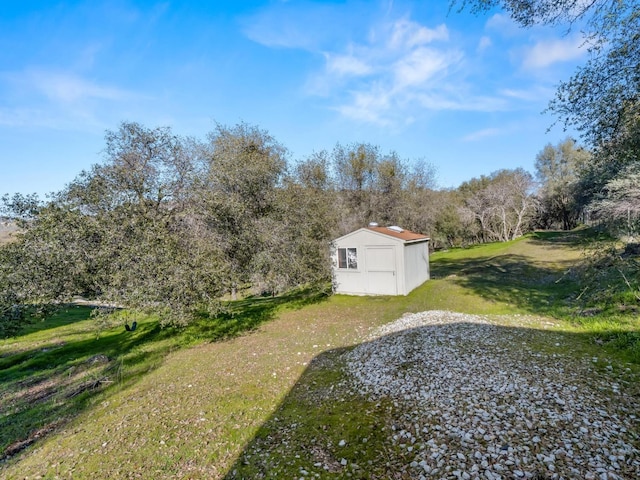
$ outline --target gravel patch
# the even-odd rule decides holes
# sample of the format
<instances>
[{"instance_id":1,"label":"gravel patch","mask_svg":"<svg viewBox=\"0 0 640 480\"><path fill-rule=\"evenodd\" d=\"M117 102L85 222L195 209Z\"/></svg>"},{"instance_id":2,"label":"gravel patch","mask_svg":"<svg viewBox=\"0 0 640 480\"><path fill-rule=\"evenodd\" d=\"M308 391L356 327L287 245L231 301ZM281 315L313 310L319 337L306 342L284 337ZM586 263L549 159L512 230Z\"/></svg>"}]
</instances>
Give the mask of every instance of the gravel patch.
<instances>
[{"instance_id":1,"label":"gravel patch","mask_svg":"<svg viewBox=\"0 0 640 480\"><path fill-rule=\"evenodd\" d=\"M638 453L638 399L629 394L611 370L594 368L599 359L578 360L570 355L539 352L530 347L531 329L499 326L480 316L439 311L429 311L407 315L375 331L371 338L348 353L346 359L350 388L374 401L382 398L391 399L401 413L390 431L390 441L406 452L411 461L406 467L412 478L507 479L519 478L586 479L640 479L640 457Z\"/></svg>"}]
</instances>

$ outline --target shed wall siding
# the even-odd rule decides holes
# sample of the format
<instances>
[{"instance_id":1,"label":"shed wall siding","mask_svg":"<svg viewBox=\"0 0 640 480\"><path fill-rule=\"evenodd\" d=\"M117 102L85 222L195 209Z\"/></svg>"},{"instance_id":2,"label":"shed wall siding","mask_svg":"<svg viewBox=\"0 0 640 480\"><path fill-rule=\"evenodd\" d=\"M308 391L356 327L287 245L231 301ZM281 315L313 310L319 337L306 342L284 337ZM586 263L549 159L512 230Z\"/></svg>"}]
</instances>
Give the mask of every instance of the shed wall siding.
<instances>
[{"instance_id":1,"label":"shed wall siding","mask_svg":"<svg viewBox=\"0 0 640 480\"><path fill-rule=\"evenodd\" d=\"M405 281L406 289L405 294L409 293L414 289L429 279L430 274L429 269L428 242L420 242L422 243L409 244L405 246Z\"/></svg>"},{"instance_id":2,"label":"shed wall siding","mask_svg":"<svg viewBox=\"0 0 640 480\"><path fill-rule=\"evenodd\" d=\"M336 293L356 295L405 295L429 278L428 253L428 242L423 242L412 244L407 244L402 240L363 229L346 235L334 241L334 277ZM357 248L358 269L339 269L337 261L337 252L338 248Z\"/></svg>"}]
</instances>

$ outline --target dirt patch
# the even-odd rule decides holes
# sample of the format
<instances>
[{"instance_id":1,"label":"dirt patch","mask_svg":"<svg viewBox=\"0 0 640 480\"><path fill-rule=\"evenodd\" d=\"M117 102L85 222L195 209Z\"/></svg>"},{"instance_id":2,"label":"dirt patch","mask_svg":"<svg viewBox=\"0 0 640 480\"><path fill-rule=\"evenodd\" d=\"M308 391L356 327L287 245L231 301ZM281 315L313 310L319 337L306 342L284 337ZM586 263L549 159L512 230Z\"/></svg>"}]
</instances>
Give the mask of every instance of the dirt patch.
<instances>
[{"instance_id":1,"label":"dirt patch","mask_svg":"<svg viewBox=\"0 0 640 480\"><path fill-rule=\"evenodd\" d=\"M8 446L2 454L0 454L0 462L20 452L31 445L39 439L44 437L66 423L66 419L61 418L34 431L25 439L17 441Z\"/></svg>"}]
</instances>

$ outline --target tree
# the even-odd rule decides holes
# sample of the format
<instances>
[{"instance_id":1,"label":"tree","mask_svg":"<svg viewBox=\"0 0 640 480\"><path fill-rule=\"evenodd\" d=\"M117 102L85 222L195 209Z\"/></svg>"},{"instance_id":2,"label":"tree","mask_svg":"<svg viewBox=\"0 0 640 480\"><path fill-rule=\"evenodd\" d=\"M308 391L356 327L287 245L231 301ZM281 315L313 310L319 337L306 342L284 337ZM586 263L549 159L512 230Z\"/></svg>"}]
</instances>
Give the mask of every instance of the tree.
<instances>
[{"instance_id":1,"label":"tree","mask_svg":"<svg viewBox=\"0 0 640 480\"><path fill-rule=\"evenodd\" d=\"M537 156L535 165L537 178L540 183L540 194L542 207L541 218L543 226L547 227L558 224L565 230L573 229L576 225L581 211L581 205L579 200L578 183L581 173L591 157L590 153L577 146L573 139L568 138L556 146L547 144Z\"/></svg>"},{"instance_id":2,"label":"tree","mask_svg":"<svg viewBox=\"0 0 640 480\"><path fill-rule=\"evenodd\" d=\"M621 231L630 236L640 235L640 165L636 164L626 168L621 175L609 181L604 188L603 194L590 205L596 216L609 225L612 230Z\"/></svg>"},{"instance_id":3,"label":"tree","mask_svg":"<svg viewBox=\"0 0 640 480\"><path fill-rule=\"evenodd\" d=\"M433 227L431 235L432 239L431 243L434 248L445 247L463 246L469 244L477 243L479 241L480 233L474 214L470 215L462 208L463 204L462 197L458 191L452 189L450 190L444 190L434 191L432 197L434 208L432 221Z\"/></svg>"},{"instance_id":4,"label":"tree","mask_svg":"<svg viewBox=\"0 0 640 480\"><path fill-rule=\"evenodd\" d=\"M633 118L628 118L623 132L615 139L599 147L594 153L590 161L586 164L581 173L578 184L579 202L585 207L595 200L600 198L606 186L610 181L624 176L626 169L631 168L640 161L640 115Z\"/></svg>"},{"instance_id":5,"label":"tree","mask_svg":"<svg viewBox=\"0 0 640 480\"><path fill-rule=\"evenodd\" d=\"M375 174L373 187L371 219L384 224L394 224L399 223L404 216L403 212L406 208L404 201L405 184L407 179L407 171L406 162L404 162L394 153L390 154L378 159L375 166Z\"/></svg>"},{"instance_id":6,"label":"tree","mask_svg":"<svg viewBox=\"0 0 640 480\"><path fill-rule=\"evenodd\" d=\"M256 235L263 239L262 249L257 253L252 266L252 276L251 280L255 292L276 294L297 286L327 283L331 280L330 262L328 244L337 235L337 222L334 205L335 200L327 153L323 150L298 163L294 168L292 173L285 176L281 186L277 187L274 208L270 214L259 219L256 224Z\"/></svg>"},{"instance_id":7,"label":"tree","mask_svg":"<svg viewBox=\"0 0 640 480\"><path fill-rule=\"evenodd\" d=\"M536 209L536 201L533 195L533 178L529 173L521 169L501 170L493 173L488 177L483 177L464 184L460 187L460 191L465 193L464 205L461 209L462 218L475 218L480 228L482 241L506 241L514 239L522 235L528 230L530 221Z\"/></svg>"},{"instance_id":8,"label":"tree","mask_svg":"<svg viewBox=\"0 0 640 480\"><path fill-rule=\"evenodd\" d=\"M461 199L458 211L460 218L468 225L477 224L477 230L476 241L480 242L484 242L497 240L497 234L491 231L493 228L490 223L493 207L485 193L491 182L491 177L483 175L481 177L472 179L461 184L457 190ZM475 229L469 228L470 232Z\"/></svg>"},{"instance_id":9,"label":"tree","mask_svg":"<svg viewBox=\"0 0 640 480\"><path fill-rule=\"evenodd\" d=\"M287 169L286 149L264 130L242 123L231 128L220 125L209 135L207 149L207 167L199 186L200 207L209 227L216 237L216 241L222 250L222 257L227 267L227 276L224 280L225 289L235 298L239 290L248 287L255 278L256 262L260 263L259 270L263 273L282 264L274 256L268 257L263 253L273 245L273 230L265 226L274 224L268 220L278 213L278 190L282 185ZM273 260L267 268L269 258Z\"/></svg>"},{"instance_id":10,"label":"tree","mask_svg":"<svg viewBox=\"0 0 640 480\"><path fill-rule=\"evenodd\" d=\"M442 206L441 196L435 188L435 168L431 165L422 160L418 160L409 165L405 166L405 177L400 199L396 204L396 217L392 223L396 223L410 230L427 234L432 237L432 246L438 243L435 226L435 220L437 213Z\"/></svg>"},{"instance_id":11,"label":"tree","mask_svg":"<svg viewBox=\"0 0 640 480\"><path fill-rule=\"evenodd\" d=\"M378 147L365 143L346 146L337 144L332 152L332 162L335 174L337 192L339 201L340 225L341 233L345 233L374 220L373 216L372 195L376 174L376 167L380 155Z\"/></svg>"},{"instance_id":12,"label":"tree","mask_svg":"<svg viewBox=\"0 0 640 480\"><path fill-rule=\"evenodd\" d=\"M202 217L188 200L197 170L198 158L187 142L173 135L169 129L148 129L133 123L123 123L117 131L107 132L104 162L79 175L68 187L34 209L31 201L28 209L16 201L6 203L16 213L31 211L31 217L24 221L24 232L5 252L0 282L11 290L14 304L49 305L68 301L76 295L83 295L110 303L159 313L164 324L185 324L199 311L217 312L226 265L222 263L219 244L206 227Z\"/></svg>"}]
</instances>

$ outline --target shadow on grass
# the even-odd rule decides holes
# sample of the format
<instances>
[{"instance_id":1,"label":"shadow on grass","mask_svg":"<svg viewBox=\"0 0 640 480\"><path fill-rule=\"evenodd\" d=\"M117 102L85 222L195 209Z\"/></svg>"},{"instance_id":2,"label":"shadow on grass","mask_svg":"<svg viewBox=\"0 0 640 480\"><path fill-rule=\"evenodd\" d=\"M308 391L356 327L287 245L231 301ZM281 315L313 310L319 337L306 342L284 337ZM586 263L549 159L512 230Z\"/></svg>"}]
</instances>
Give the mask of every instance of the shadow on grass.
<instances>
[{"instance_id":1,"label":"shadow on grass","mask_svg":"<svg viewBox=\"0 0 640 480\"><path fill-rule=\"evenodd\" d=\"M145 374L161 365L163 358L171 351L203 341L215 341L249 332L274 317L279 309L288 308L295 309L324 300L327 296L326 289L307 288L294 291L278 297L252 298L228 302L224 313L212 318L203 316L184 329L161 328L157 320L150 317L139 317L137 330L128 333L122 325L102 330L87 328L92 309L85 307L75 307L67 310L67 316L60 312L51 321L25 327L23 335L16 337L13 351L0 357L0 460L6 459L46 436L90 406L96 397L135 383ZM26 348L20 348L20 341L26 339L26 334L46 331L51 334ZM78 322L82 322L75 331L69 326ZM56 332L57 327L63 327L62 332Z\"/></svg>"},{"instance_id":2,"label":"shadow on grass","mask_svg":"<svg viewBox=\"0 0 640 480\"><path fill-rule=\"evenodd\" d=\"M432 263L432 276L452 282L489 301L515 307L519 311L534 314L547 315L584 325L590 322L601 322L616 316L615 322L627 323L637 310L637 306L630 306L623 301L610 305L601 305L596 308L588 308L587 295L583 298L588 280L581 265L586 257L575 256L575 250L588 252L585 247L592 246L594 239L607 238L604 234L587 228L570 231L541 231L533 233L526 240L527 244L542 248L531 250L519 250L529 253L525 254L503 252L492 256L490 251L484 256L453 258L447 257L434 259ZM616 280L623 292L625 287L617 271L613 271ZM574 254L566 258L561 251L574 250ZM614 288L614 279L606 280L609 290ZM541 258L533 257L534 252Z\"/></svg>"},{"instance_id":3,"label":"shadow on grass","mask_svg":"<svg viewBox=\"0 0 640 480\"><path fill-rule=\"evenodd\" d=\"M212 318L204 315L184 329L183 337L187 342L202 341L215 341L240 335L254 330L262 324L274 318L278 311L282 309L299 309L305 306L321 302L327 299L330 294L330 288L326 286L297 289L279 296L254 296L225 303L222 313Z\"/></svg>"},{"instance_id":4,"label":"shadow on grass","mask_svg":"<svg viewBox=\"0 0 640 480\"><path fill-rule=\"evenodd\" d=\"M27 322L14 338L18 338L27 335L48 330L66 326L80 321L89 319L91 314L92 308L84 306L66 305L63 307L56 307L53 314L45 318L27 320Z\"/></svg>"},{"instance_id":5,"label":"shadow on grass","mask_svg":"<svg viewBox=\"0 0 640 480\"><path fill-rule=\"evenodd\" d=\"M558 261L552 266L534 265L528 257L512 254L505 254L491 258L487 257L458 260L441 259L432 263L432 274L434 278L446 278L488 300L513 305L520 309L531 313L544 315L561 314L568 314L573 306L572 301L578 291L578 285L570 273L570 268L576 265L574 261Z\"/></svg>"},{"instance_id":6,"label":"shadow on grass","mask_svg":"<svg viewBox=\"0 0 640 480\"><path fill-rule=\"evenodd\" d=\"M63 340L54 337L50 342L0 358L0 396L2 400L0 410L0 459L17 453L65 423L90 405L94 396L117 385L123 386L137 380L141 365L150 365L168 352L166 342L160 342L171 333L161 330L157 322L146 321L132 334L120 327L103 332L98 338L93 331L75 336L69 334L61 336ZM126 357L127 371L122 372L122 361ZM145 355L139 355L144 346ZM55 329L49 330L55 335Z\"/></svg>"},{"instance_id":7,"label":"shadow on grass","mask_svg":"<svg viewBox=\"0 0 640 480\"><path fill-rule=\"evenodd\" d=\"M594 241L609 239L612 238L605 233L593 228L588 228L582 227L570 231L554 230L539 230L530 234L529 238L536 242L540 243L561 245L574 248L581 248Z\"/></svg>"},{"instance_id":8,"label":"shadow on grass","mask_svg":"<svg viewBox=\"0 0 640 480\"><path fill-rule=\"evenodd\" d=\"M354 347L327 351L315 357L278 407L262 425L227 472L224 480L272 478L417 478L425 473L419 463L423 459L432 470L438 465L428 441L447 442L449 455L462 454L471 459L478 448L530 447L530 438L525 434L501 428L501 413L495 418L496 425L479 425L497 436L489 442L467 443L457 431L476 431L477 411L494 412L496 404L512 406L519 415L528 415L521 396L505 394L503 389L516 379L524 379L532 385L532 403L538 399L536 392L548 390L549 377L533 373L555 368L553 393L567 396L567 405L571 405L571 390L575 384L591 392L600 388L583 377L588 369L595 369L590 375L618 380L632 376L615 363L613 368L606 362L591 363L591 357L602 353L602 348L592 343L587 335L527 328L458 323L453 325L433 325L412 329L405 333L393 333L355 347L371 347L360 359L370 358L378 373L367 378L383 376L378 384L386 391L381 397L370 398L357 392L357 381L344 373L347 352ZM550 401L544 407L556 427L543 436L543 448L556 448L563 430L575 431L571 415L555 423L567 413L563 403ZM606 408L628 419L628 412L638 412L638 384L631 382L629 390L615 396L616 402L605 402ZM450 412L471 412L468 425L450 425L448 416L441 416L441 407ZM533 478L552 478L548 466L534 458L528 469L541 474ZM412 371L412 385L406 392L390 379ZM426 394L404 407L405 395L425 386ZM382 361L385 344L391 345L389 357L399 350L410 353L398 355L401 361L395 366L388 356ZM405 334L422 336L412 347L404 347L399 337ZM463 330L453 343L452 329ZM562 374L557 371L559 363L568 366ZM632 420L627 420L626 428L633 430ZM613 393L598 393L601 399ZM470 340L465 334L476 331ZM487 356L496 361L483 362Z\"/></svg>"}]
</instances>

